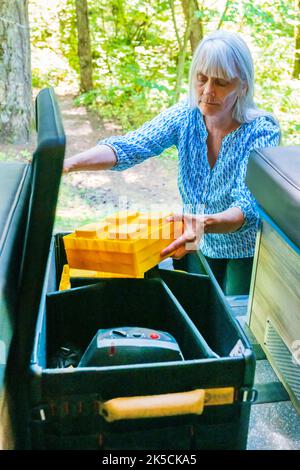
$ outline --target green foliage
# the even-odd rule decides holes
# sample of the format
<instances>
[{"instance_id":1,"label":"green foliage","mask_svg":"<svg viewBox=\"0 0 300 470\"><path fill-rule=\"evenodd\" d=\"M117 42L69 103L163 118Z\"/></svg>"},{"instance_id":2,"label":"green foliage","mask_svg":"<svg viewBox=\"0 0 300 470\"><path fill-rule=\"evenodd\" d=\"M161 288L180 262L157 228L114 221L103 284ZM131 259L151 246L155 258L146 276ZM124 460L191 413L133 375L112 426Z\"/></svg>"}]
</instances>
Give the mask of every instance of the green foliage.
<instances>
[{"instance_id":1,"label":"green foliage","mask_svg":"<svg viewBox=\"0 0 300 470\"><path fill-rule=\"evenodd\" d=\"M103 118L109 119L114 118L120 122L124 130L128 130L132 128L143 124L146 120L150 119L156 114L160 112L163 101L167 106L170 95L172 97L172 92L166 87L154 81L147 81L141 78L134 78L130 87L128 84L111 86L107 88L103 86L81 95L75 99L75 104L80 105L84 104L94 110L98 111ZM148 105L149 101L151 104L151 109ZM134 90L132 88L133 84Z\"/></svg>"},{"instance_id":2,"label":"green foliage","mask_svg":"<svg viewBox=\"0 0 300 470\"><path fill-rule=\"evenodd\" d=\"M94 109L98 109L104 117L118 118L125 130L139 125L168 105L172 96L176 79L176 65L172 51L172 37L166 31L167 27L171 25L167 6L168 2L162 2L157 10L157 3L152 0L148 2L111 0L107 1L90 2L90 23L94 44L98 40L102 47L93 48L93 55L96 64L94 81L97 92L81 98L80 103L88 100ZM162 62L168 65L162 68Z\"/></svg>"},{"instance_id":3,"label":"green foliage","mask_svg":"<svg viewBox=\"0 0 300 470\"><path fill-rule=\"evenodd\" d=\"M59 37L61 50L63 54L68 60L69 64L78 74L79 72L79 61L77 51L77 36L76 15L75 4L74 0L66 0L63 6L60 11L59 18Z\"/></svg>"},{"instance_id":4,"label":"green foliage","mask_svg":"<svg viewBox=\"0 0 300 470\"><path fill-rule=\"evenodd\" d=\"M67 25L64 30L62 23L68 24L69 9L67 7L67 1L72 5L74 1L64 0L51 0L51 2L40 2L40 0L29 0L29 8L31 47L32 79L33 88L41 88L47 86L58 86L65 84L68 89L74 90L74 83L78 79L75 65L78 61L77 56L77 50L73 47L72 51L68 56L68 52L74 42L74 34L72 39L70 34L66 40L65 38L64 31L68 31ZM73 63L70 57L74 58Z\"/></svg>"},{"instance_id":5,"label":"green foliage","mask_svg":"<svg viewBox=\"0 0 300 470\"><path fill-rule=\"evenodd\" d=\"M256 101L258 106L274 113L279 120L282 131L282 144L289 145L300 143L299 134L296 129L296 117L300 112L300 100L299 96L300 82L291 78L292 74L294 50L293 35L293 25L296 18L292 1L270 0L261 1L257 0L250 3L245 0L243 4L243 11L244 29L251 39L251 49L253 53L256 73Z\"/></svg>"},{"instance_id":6,"label":"green foliage","mask_svg":"<svg viewBox=\"0 0 300 470\"><path fill-rule=\"evenodd\" d=\"M104 118L118 120L125 131L137 127L174 102L179 48L172 19L169 1L111 0L88 0L94 74L93 80L95 89L78 97L75 103L86 105L97 111ZM209 2L198 0L199 10L196 15L202 23L205 35L219 27L240 32L248 43L254 58L256 74L256 99L258 106L274 112L281 122L284 144L299 143L299 132L295 116L300 113L299 92L299 80L291 80L294 52L294 26L297 19L293 0L219 0ZM33 84L39 88L46 85L59 85L63 82L78 83L79 65L77 51L75 0L54 0L47 3L31 0L31 31L33 51ZM183 38L185 21L180 0L174 0L178 33ZM188 71L191 55L188 49L182 93L186 92ZM47 60L43 59L47 50Z\"/></svg>"}]
</instances>

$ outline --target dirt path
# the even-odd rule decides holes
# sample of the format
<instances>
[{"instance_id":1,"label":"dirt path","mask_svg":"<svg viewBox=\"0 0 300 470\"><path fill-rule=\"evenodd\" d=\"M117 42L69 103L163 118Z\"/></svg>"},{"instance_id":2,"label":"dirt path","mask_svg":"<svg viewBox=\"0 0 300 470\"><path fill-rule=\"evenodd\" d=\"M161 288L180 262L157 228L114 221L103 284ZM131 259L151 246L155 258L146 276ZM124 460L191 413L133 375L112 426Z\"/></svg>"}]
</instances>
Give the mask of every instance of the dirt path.
<instances>
[{"instance_id":1,"label":"dirt path","mask_svg":"<svg viewBox=\"0 0 300 470\"><path fill-rule=\"evenodd\" d=\"M57 215L57 229L73 228L74 223L95 220L119 209L121 203L121 209L130 208L137 208L141 210L151 210L153 205L158 205L168 209L176 208L180 201L177 186L177 162L169 157L156 157L123 172L108 171L102 172L82 172L74 173L64 176L59 199ZM58 97L62 113L67 139L66 158L96 145L98 140L111 135L121 134L121 129L114 123L103 123L96 113L88 112L85 107L74 107L71 95Z\"/></svg>"}]
</instances>

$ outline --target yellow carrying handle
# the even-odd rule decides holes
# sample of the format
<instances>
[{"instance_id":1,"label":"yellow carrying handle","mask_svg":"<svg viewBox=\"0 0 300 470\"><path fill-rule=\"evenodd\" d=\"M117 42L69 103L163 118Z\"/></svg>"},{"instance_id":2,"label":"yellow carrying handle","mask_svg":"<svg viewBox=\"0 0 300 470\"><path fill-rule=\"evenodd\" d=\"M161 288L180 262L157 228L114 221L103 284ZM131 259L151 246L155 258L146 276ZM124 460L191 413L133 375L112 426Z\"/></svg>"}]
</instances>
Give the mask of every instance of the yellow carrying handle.
<instances>
[{"instance_id":1,"label":"yellow carrying handle","mask_svg":"<svg viewBox=\"0 0 300 470\"><path fill-rule=\"evenodd\" d=\"M107 422L111 422L119 420L138 419L175 416L189 414L194 414L201 415L205 406L230 404L234 402L234 387L225 387L227 388L203 389L198 389L187 392L146 396L129 397L117 398L101 403L99 410L100 414L104 417Z\"/></svg>"}]
</instances>

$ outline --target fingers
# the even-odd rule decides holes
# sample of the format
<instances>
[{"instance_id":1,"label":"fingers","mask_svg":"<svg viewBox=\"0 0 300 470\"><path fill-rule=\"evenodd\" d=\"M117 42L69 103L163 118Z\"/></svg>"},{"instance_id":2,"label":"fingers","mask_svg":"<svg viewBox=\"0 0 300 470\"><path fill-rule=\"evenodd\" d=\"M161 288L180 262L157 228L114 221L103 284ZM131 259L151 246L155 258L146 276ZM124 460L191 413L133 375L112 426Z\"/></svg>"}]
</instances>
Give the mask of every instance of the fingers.
<instances>
[{"instance_id":1,"label":"fingers","mask_svg":"<svg viewBox=\"0 0 300 470\"><path fill-rule=\"evenodd\" d=\"M190 221L194 220L197 216L194 214L190 214L176 213L172 215L167 217L166 220L169 221L181 221L183 222L185 220Z\"/></svg>"},{"instance_id":2,"label":"fingers","mask_svg":"<svg viewBox=\"0 0 300 470\"><path fill-rule=\"evenodd\" d=\"M174 222L174 223L178 222L182 223L182 224L184 231L193 231L197 233L202 232L203 234L204 228L204 219L203 215L176 213L178 214L173 214L173 215L166 218L167 223L168 222ZM178 228L181 225L177 224Z\"/></svg>"},{"instance_id":3,"label":"fingers","mask_svg":"<svg viewBox=\"0 0 300 470\"><path fill-rule=\"evenodd\" d=\"M186 243L192 242L195 241L196 237L195 233L190 232L186 232L173 242L161 252L161 256L165 256L169 255L180 248L180 247L184 247L185 248Z\"/></svg>"},{"instance_id":4,"label":"fingers","mask_svg":"<svg viewBox=\"0 0 300 470\"><path fill-rule=\"evenodd\" d=\"M166 221L171 222L183 221L183 214L178 213L167 217L166 220Z\"/></svg>"},{"instance_id":5,"label":"fingers","mask_svg":"<svg viewBox=\"0 0 300 470\"><path fill-rule=\"evenodd\" d=\"M66 174L70 172L70 166L67 161L67 159L65 159L63 163L63 167L62 174Z\"/></svg>"},{"instance_id":6,"label":"fingers","mask_svg":"<svg viewBox=\"0 0 300 470\"><path fill-rule=\"evenodd\" d=\"M160 252L161 257L167 256L174 252L180 246L179 239L177 239L168 246L162 250L161 254Z\"/></svg>"}]
</instances>

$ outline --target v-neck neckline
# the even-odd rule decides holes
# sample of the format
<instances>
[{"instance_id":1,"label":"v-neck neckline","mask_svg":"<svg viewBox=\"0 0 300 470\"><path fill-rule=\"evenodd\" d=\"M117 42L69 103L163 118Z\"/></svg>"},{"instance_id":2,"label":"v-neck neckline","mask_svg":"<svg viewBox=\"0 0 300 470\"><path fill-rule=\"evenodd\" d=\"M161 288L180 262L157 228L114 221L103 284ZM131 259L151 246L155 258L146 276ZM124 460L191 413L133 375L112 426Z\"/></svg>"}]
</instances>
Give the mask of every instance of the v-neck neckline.
<instances>
[{"instance_id":1,"label":"v-neck neckline","mask_svg":"<svg viewBox=\"0 0 300 470\"><path fill-rule=\"evenodd\" d=\"M229 137L231 137L241 129L245 123L241 123L237 128L227 134L222 138L219 152L214 164L211 168L208 158L208 148L207 144L208 132L205 122L204 117L199 109L198 108L199 113L200 121L202 125L204 132L205 155L205 157L206 163L210 173L215 169L222 154L222 150L224 142L228 140Z\"/></svg>"}]
</instances>

